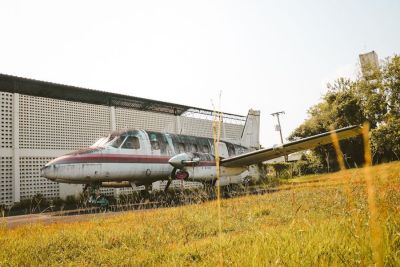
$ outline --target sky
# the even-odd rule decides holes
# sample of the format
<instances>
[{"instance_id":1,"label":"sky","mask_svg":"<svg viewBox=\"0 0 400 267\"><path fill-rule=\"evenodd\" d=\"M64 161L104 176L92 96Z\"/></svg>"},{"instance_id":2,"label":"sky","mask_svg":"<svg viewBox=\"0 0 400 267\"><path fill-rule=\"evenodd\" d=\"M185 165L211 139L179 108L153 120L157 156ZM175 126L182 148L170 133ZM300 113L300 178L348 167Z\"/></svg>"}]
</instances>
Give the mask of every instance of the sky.
<instances>
[{"instance_id":1,"label":"sky","mask_svg":"<svg viewBox=\"0 0 400 267\"><path fill-rule=\"evenodd\" d=\"M375 50L381 59L400 53L400 1L372 1L368 0L350 1L193 1L186 0L110 1L0 1L0 73L153 99L209 109L213 109L212 103L218 106L219 96L221 92L221 111L245 116L250 108L261 111L261 144L266 147L280 143L279 134L274 129L277 120L269 114L278 111L286 111L281 118L283 134L285 138L307 118L307 110L318 102L326 91L326 84L340 77L356 78L359 71L358 54Z\"/></svg>"}]
</instances>

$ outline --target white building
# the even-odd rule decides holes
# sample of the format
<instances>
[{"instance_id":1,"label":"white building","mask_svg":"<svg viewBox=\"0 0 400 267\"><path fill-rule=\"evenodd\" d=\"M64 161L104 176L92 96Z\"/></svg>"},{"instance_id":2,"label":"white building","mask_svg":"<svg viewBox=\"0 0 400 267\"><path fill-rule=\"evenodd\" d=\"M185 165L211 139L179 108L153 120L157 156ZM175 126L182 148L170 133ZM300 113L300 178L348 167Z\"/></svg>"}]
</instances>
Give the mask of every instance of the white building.
<instances>
[{"instance_id":1,"label":"white building","mask_svg":"<svg viewBox=\"0 0 400 267\"><path fill-rule=\"evenodd\" d=\"M197 136L212 137L212 111L198 108L106 92L63 85L0 74L0 106L1 110L0 127L0 204L9 205L24 199L28 199L39 193L48 198L57 197L64 197L81 191L82 187L78 185L59 184L40 177L40 168L53 158L89 146L99 138L113 130L132 128L166 132L172 132ZM224 114L221 137L232 142L239 141L246 117L233 114ZM128 189L106 189L106 192L113 194Z\"/></svg>"},{"instance_id":2,"label":"white building","mask_svg":"<svg viewBox=\"0 0 400 267\"><path fill-rule=\"evenodd\" d=\"M369 78L375 73L373 72L379 71L379 59L377 53L374 51L369 52L364 54L360 54L359 56L361 68L362 73L364 78Z\"/></svg>"}]
</instances>

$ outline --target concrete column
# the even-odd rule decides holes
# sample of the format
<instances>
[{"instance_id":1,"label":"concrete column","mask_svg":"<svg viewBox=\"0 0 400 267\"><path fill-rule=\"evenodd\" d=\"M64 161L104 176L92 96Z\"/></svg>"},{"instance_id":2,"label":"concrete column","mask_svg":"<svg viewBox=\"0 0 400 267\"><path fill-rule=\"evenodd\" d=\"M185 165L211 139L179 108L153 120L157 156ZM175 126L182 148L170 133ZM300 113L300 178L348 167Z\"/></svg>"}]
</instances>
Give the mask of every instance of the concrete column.
<instances>
[{"instance_id":1,"label":"concrete column","mask_svg":"<svg viewBox=\"0 0 400 267\"><path fill-rule=\"evenodd\" d=\"M12 118L13 140L13 181L12 186L13 194L12 192L13 198L13 203L20 202L20 165L19 161L20 157L19 140L19 94L14 92L13 97L13 113Z\"/></svg>"},{"instance_id":2,"label":"concrete column","mask_svg":"<svg viewBox=\"0 0 400 267\"><path fill-rule=\"evenodd\" d=\"M175 115L175 134L181 134L182 130L181 125L181 117L177 115Z\"/></svg>"},{"instance_id":3,"label":"concrete column","mask_svg":"<svg viewBox=\"0 0 400 267\"><path fill-rule=\"evenodd\" d=\"M116 107L112 106L110 108L110 125L111 123L110 127L111 131L115 131L116 129L116 121L115 108Z\"/></svg>"},{"instance_id":4,"label":"concrete column","mask_svg":"<svg viewBox=\"0 0 400 267\"><path fill-rule=\"evenodd\" d=\"M115 108L114 106L110 106L110 129L111 131L115 131L116 129L116 119ZM115 188L113 194L115 198L119 198L118 197L120 194L121 193L119 188Z\"/></svg>"},{"instance_id":5,"label":"concrete column","mask_svg":"<svg viewBox=\"0 0 400 267\"><path fill-rule=\"evenodd\" d=\"M226 140L226 131L225 124L222 118L221 124L222 123L221 127L222 127L221 139L224 140Z\"/></svg>"}]
</instances>

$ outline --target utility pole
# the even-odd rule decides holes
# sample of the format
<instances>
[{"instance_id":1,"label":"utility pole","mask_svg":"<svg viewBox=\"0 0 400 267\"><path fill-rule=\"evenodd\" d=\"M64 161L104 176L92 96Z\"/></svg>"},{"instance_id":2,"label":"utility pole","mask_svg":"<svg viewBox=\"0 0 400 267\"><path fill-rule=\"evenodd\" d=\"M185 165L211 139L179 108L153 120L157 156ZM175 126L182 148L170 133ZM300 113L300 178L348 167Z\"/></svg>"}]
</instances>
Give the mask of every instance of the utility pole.
<instances>
[{"instance_id":1,"label":"utility pole","mask_svg":"<svg viewBox=\"0 0 400 267\"><path fill-rule=\"evenodd\" d=\"M278 123L275 128L275 129L277 129L275 130L280 132L280 135L281 143L284 144L283 139L282 131L280 121L280 117L278 117L282 114L286 114L285 113L284 111L280 111L280 112L271 113L271 115L275 117L276 115ZM288 156L286 154L285 156L285 162L289 161L288 160Z\"/></svg>"}]
</instances>

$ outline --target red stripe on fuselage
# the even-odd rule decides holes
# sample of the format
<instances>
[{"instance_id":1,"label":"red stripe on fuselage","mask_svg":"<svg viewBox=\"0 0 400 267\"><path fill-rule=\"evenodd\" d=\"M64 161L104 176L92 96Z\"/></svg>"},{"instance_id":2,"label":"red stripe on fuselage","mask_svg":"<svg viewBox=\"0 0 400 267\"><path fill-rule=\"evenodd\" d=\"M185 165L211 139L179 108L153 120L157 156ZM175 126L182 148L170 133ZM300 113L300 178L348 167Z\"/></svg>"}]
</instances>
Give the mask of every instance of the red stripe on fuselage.
<instances>
[{"instance_id":1,"label":"red stripe on fuselage","mask_svg":"<svg viewBox=\"0 0 400 267\"><path fill-rule=\"evenodd\" d=\"M51 164L63 164L86 163L141 163L150 164L154 163L163 164L169 164L168 161L171 157L169 156L159 156L137 155L115 154L82 154L80 155L67 155L54 160ZM215 161L204 161L200 162L198 166L215 166Z\"/></svg>"},{"instance_id":2,"label":"red stripe on fuselage","mask_svg":"<svg viewBox=\"0 0 400 267\"><path fill-rule=\"evenodd\" d=\"M65 156L55 160L52 164L60 164L83 163L163 163L167 164L170 157L162 156L151 156L137 155L115 154L85 154L83 155Z\"/></svg>"}]
</instances>

